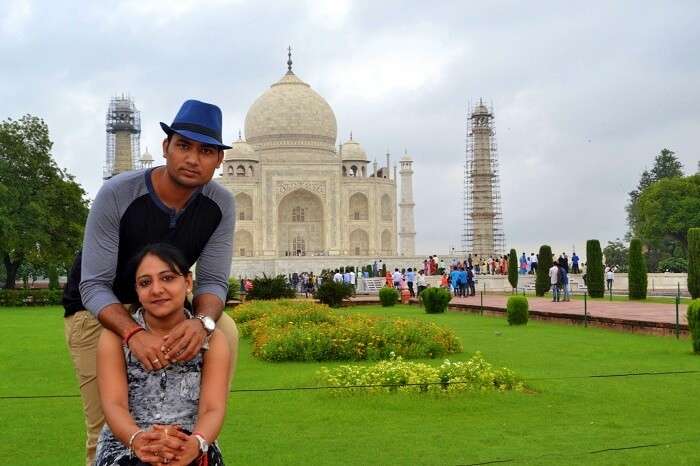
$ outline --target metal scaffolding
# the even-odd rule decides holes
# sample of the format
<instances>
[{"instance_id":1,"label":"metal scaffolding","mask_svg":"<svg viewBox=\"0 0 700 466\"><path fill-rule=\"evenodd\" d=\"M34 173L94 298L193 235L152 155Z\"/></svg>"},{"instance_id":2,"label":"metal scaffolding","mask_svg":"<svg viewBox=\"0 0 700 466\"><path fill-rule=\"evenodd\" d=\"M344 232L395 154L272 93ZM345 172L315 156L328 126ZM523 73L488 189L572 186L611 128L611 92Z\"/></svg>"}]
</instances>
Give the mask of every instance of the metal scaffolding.
<instances>
[{"instance_id":1,"label":"metal scaffolding","mask_svg":"<svg viewBox=\"0 0 700 466\"><path fill-rule=\"evenodd\" d=\"M111 99L106 116L106 160L103 177L106 180L122 172L135 169L140 156L140 136L141 128L140 113L136 108L133 101L130 97L122 95Z\"/></svg>"},{"instance_id":2,"label":"metal scaffolding","mask_svg":"<svg viewBox=\"0 0 700 466\"><path fill-rule=\"evenodd\" d=\"M466 139L466 157L464 169L464 229L462 237L462 247L465 252L482 257L498 256L505 254L505 234L503 229L497 149L493 111L480 100L475 106L468 104Z\"/></svg>"}]
</instances>

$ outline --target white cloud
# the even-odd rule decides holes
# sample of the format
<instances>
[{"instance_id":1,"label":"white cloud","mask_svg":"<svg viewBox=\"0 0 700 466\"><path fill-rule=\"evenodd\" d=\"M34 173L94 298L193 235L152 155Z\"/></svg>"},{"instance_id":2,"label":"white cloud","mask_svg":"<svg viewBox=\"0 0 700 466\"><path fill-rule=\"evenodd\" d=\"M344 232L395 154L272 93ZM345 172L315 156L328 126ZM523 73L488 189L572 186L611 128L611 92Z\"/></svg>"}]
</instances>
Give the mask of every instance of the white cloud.
<instances>
[{"instance_id":1,"label":"white cloud","mask_svg":"<svg viewBox=\"0 0 700 466\"><path fill-rule=\"evenodd\" d=\"M11 37L20 37L24 35L32 15L33 8L30 0L9 0L4 3L4 7L0 5L0 36Z\"/></svg>"},{"instance_id":2,"label":"white cloud","mask_svg":"<svg viewBox=\"0 0 700 466\"><path fill-rule=\"evenodd\" d=\"M344 24L351 10L352 2L349 0L307 0L307 6L308 17L314 25L327 29L337 29Z\"/></svg>"}]
</instances>

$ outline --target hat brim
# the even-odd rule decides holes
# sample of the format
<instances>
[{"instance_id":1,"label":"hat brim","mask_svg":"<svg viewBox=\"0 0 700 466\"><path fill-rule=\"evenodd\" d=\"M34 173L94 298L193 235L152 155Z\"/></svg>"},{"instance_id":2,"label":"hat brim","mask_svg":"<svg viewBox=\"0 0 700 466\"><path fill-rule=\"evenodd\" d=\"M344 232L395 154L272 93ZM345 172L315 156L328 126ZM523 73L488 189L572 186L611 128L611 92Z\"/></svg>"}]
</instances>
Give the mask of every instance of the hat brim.
<instances>
[{"instance_id":1,"label":"hat brim","mask_svg":"<svg viewBox=\"0 0 700 466\"><path fill-rule=\"evenodd\" d=\"M173 134L177 134L187 139L193 140L201 143L215 146L223 150L227 149L231 149L231 146L225 145L220 142L212 137L195 132L187 130L175 130L171 128L166 124L164 122L160 122L160 125L164 132L169 136Z\"/></svg>"}]
</instances>

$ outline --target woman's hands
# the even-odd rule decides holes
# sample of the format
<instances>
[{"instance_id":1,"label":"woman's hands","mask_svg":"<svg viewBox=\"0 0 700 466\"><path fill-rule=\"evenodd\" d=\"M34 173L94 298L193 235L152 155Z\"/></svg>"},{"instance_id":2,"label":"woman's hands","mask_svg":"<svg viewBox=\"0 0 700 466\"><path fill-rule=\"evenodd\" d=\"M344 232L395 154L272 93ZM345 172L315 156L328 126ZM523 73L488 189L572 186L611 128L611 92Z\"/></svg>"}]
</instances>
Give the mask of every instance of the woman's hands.
<instances>
[{"instance_id":1,"label":"woman's hands","mask_svg":"<svg viewBox=\"0 0 700 466\"><path fill-rule=\"evenodd\" d=\"M134 439L133 446L134 453L142 462L151 464L157 466L165 465L174 466L187 466L200 455L199 444L195 437L189 435L179 430L179 426L165 425L153 425L151 429L139 435Z\"/></svg>"}]
</instances>

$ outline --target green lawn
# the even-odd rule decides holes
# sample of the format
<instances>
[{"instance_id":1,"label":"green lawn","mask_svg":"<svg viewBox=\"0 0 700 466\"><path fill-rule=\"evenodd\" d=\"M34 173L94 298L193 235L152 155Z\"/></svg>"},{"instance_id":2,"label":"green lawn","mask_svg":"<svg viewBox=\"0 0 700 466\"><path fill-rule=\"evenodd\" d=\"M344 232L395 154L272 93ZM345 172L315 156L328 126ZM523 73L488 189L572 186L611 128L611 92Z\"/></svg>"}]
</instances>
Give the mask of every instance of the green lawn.
<instances>
[{"instance_id":1,"label":"green lawn","mask_svg":"<svg viewBox=\"0 0 700 466\"><path fill-rule=\"evenodd\" d=\"M630 300L627 295L619 295L613 294L613 301L618 302L633 302L637 304L653 303L668 304L674 304L676 298L673 296L648 296L646 300ZM588 300L599 301L610 301L610 296L606 293L605 297L601 298L595 298L587 297ZM585 295L578 293L574 294L571 294L571 299L583 301ZM689 303L693 298L681 296L680 303L685 304ZM532 290L526 290L526 296L535 297L535 292ZM497 294L506 296L510 293L489 293L490 295ZM551 298L551 293L547 292L546 296ZM522 289L517 293L522 295Z\"/></svg>"},{"instance_id":2,"label":"green lawn","mask_svg":"<svg viewBox=\"0 0 700 466\"><path fill-rule=\"evenodd\" d=\"M338 396L322 391L235 392L230 395L229 413L220 440L228 464L425 464L454 465L514 459L516 464L700 464L700 451L696 446L700 403L696 403L700 374L688 374L602 378L575 378L582 375L700 370L700 357L693 355L689 341L534 321L522 328L509 328L504 319L459 313L424 315L419 308L400 306L386 310L372 305L340 311L405 316L431 320L454 328L462 339L466 352L451 359L463 360L479 349L490 362L511 368L528 380L532 393L474 393L451 397L392 394ZM81 464L83 436L80 398L7 399L8 396L77 395L77 387L63 337L62 310L53 307L36 309L4 309L0 311L0 398L0 464L71 465ZM251 357L249 344L243 340L235 389L311 386L320 363L265 363ZM660 446L593 453L588 452L652 444Z\"/></svg>"}]
</instances>

